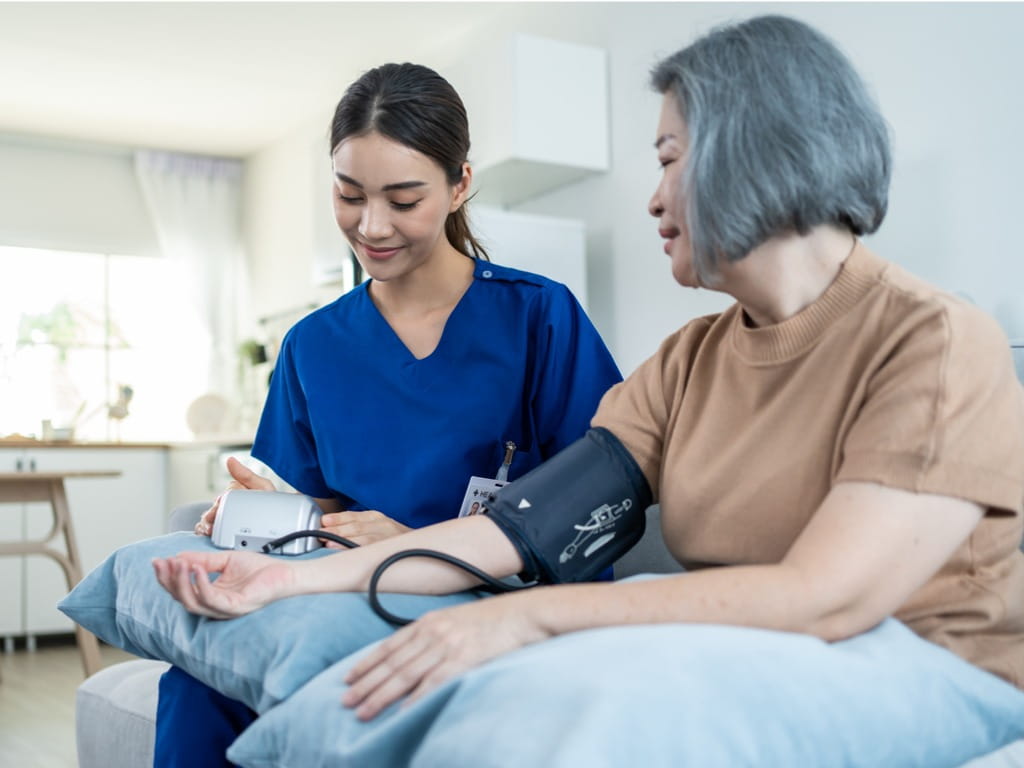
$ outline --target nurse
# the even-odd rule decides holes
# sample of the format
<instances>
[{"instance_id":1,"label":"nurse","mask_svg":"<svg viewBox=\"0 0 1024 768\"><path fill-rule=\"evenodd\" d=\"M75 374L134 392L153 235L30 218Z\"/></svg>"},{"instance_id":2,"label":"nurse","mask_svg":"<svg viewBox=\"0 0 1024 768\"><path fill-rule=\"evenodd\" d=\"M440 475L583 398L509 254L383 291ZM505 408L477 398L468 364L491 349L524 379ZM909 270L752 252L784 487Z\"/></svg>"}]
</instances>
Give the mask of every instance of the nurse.
<instances>
[{"instance_id":1,"label":"nurse","mask_svg":"<svg viewBox=\"0 0 1024 768\"><path fill-rule=\"evenodd\" d=\"M338 105L330 129L335 219L369 280L298 322L285 336L251 453L294 488L315 498L324 511L323 528L363 545L457 516L470 476L494 477L506 459L507 443L515 443L507 477L515 479L582 436L603 393L622 378L604 343L567 287L539 276L491 263L471 231L466 210L472 179L466 111L452 86L428 67L390 63L367 72L350 86ZM155 751L157 766L225 766L225 749L256 715L173 667L161 680ZM233 463L234 486L270 490L272 483ZM211 508L196 530L208 534L216 510Z\"/></svg>"}]
</instances>

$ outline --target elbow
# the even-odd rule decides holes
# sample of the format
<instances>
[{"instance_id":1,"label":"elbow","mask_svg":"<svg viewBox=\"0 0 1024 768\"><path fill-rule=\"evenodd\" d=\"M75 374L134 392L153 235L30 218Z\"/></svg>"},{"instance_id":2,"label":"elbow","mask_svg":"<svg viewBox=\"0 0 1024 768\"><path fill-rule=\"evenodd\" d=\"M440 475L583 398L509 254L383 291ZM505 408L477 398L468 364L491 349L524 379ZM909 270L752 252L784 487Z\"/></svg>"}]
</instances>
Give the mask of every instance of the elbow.
<instances>
[{"instance_id":1,"label":"elbow","mask_svg":"<svg viewBox=\"0 0 1024 768\"><path fill-rule=\"evenodd\" d=\"M810 619L803 631L808 634L830 643L848 639L867 631L881 622L886 616L864 606L852 605L847 605Z\"/></svg>"},{"instance_id":2,"label":"elbow","mask_svg":"<svg viewBox=\"0 0 1024 768\"><path fill-rule=\"evenodd\" d=\"M826 642L835 642L851 638L872 628L889 615L888 601L879 599L879 594L852 585L827 581L817 577L812 578L798 569L790 573L796 580L790 584L801 598L792 604L799 607L796 614L790 614L792 630L819 638Z\"/></svg>"}]
</instances>

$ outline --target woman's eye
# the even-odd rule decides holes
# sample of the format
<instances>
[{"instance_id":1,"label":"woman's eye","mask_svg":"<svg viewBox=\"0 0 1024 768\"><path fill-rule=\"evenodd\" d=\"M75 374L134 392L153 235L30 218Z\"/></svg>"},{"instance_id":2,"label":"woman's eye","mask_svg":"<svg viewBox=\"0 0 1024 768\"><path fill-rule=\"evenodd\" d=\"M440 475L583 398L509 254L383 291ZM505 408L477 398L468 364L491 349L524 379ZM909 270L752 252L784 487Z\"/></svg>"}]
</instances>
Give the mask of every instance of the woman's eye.
<instances>
[{"instance_id":1,"label":"woman's eye","mask_svg":"<svg viewBox=\"0 0 1024 768\"><path fill-rule=\"evenodd\" d=\"M361 202L362 198L358 197L354 197L348 196L338 193L338 199L346 203L351 204L356 204Z\"/></svg>"},{"instance_id":2,"label":"woman's eye","mask_svg":"<svg viewBox=\"0 0 1024 768\"><path fill-rule=\"evenodd\" d=\"M401 203L392 201L391 206L399 211L407 211L413 209L417 204L418 206L419 201L408 203Z\"/></svg>"}]
</instances>

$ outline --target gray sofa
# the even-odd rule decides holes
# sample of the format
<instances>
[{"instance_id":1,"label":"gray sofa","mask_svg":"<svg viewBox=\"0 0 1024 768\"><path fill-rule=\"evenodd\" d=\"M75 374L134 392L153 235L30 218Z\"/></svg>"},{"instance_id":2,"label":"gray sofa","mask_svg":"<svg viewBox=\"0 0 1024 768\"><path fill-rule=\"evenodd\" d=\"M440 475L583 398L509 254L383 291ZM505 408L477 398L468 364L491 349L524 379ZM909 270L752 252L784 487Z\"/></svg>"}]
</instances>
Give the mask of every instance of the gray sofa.
<instances>
[{"instance_id":1,"label":"gray sofa","mask_svg":"<svg viewBox=\"0 0 1024 768\"><path fill-rule=\"evenodd\" d=\"M111 666L90 677L78 688L76 696L76 733L79 768L147 768L152 765L158 680L168 666L164 661L134 660ZM665 547L660 534L660 512L656 506L648 510L647 531L640 543L615 565L615 576L619 578L639 573L669 573L681 570ZM972 761L962 768L1024 768L1024 739L989 755ZM191 530L200 515L209 505L204 502L175 509L170 519L169 531Z\"/></svg>"}]
</instances>

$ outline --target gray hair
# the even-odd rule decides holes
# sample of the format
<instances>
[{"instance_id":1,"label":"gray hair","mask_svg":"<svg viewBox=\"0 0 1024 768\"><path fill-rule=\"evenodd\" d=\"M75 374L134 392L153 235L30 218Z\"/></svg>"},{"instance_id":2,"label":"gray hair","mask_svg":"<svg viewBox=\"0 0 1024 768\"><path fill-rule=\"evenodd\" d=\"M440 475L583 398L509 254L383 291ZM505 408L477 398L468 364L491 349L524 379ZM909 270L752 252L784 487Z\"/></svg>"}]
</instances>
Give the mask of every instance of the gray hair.
<instances>
[{"instance_id":1,"label":"gray hair","mask_svg":"<svg viewBox=\"0 0 1024 768\"><path fill-rule=\"evenodd\" d=\"M695 268L704 284L714 284L720 258L735 262L773 236L791 232L805 234L817 225L834 224L859 235L876 231L886 214L891 167L888 128L867 88L845 56L827 38L802 22L779 16L765 16L718 28L655 65L650 82L657 92L675 94L688 131L682 191Z\"/></svg>"}]
</instances>

